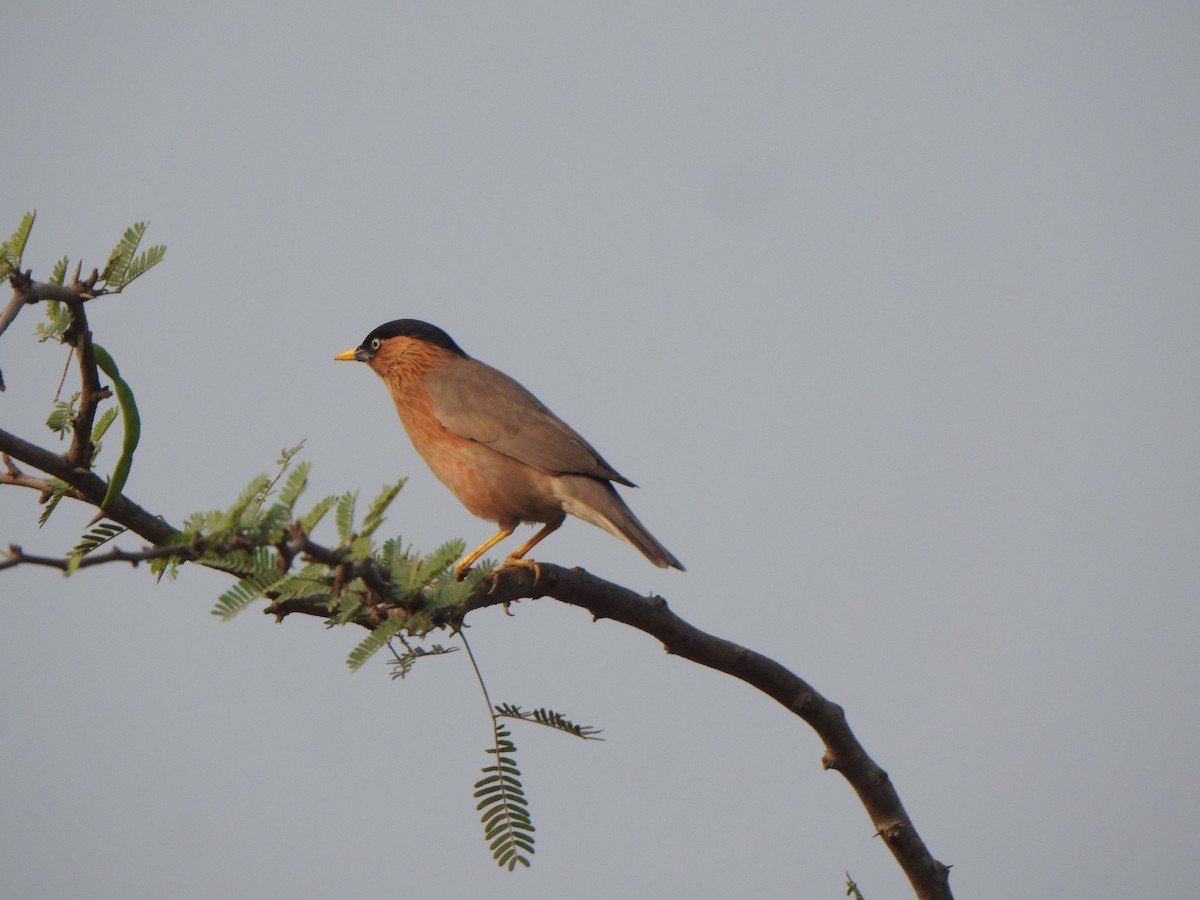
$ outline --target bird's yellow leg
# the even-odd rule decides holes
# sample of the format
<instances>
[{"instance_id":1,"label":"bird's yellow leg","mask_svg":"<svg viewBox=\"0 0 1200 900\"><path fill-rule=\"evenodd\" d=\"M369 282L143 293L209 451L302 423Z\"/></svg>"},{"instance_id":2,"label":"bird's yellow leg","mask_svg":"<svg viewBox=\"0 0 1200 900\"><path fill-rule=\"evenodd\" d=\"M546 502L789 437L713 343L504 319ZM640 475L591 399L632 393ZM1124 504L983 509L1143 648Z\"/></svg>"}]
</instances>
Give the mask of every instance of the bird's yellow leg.
<instances>
[{"instance_id":1,"label":"bird's yellow leg","mask_svg":"<svg viewBox=\"0 0 1200 900\"><path fill-rule=\"evenodd\" d=\"M507 557L503 565L507 566L512 565L527 567L533 570L535 577L535 584L540 578L540 569L535 561L524 559L525 555L537 544L559 528L565 520L565 515L554 521L548 523L536 533L524 544Z\"/></svg>"},{"instance_id":2,"label":"bird's yellow leg","mask_svg":"<svg viewBox=\"0 0 1200 900\"><path fill-rule=\"evenodd\" d=\"M512 534L517 523L509 524L500 523L498 532L466 556L455 565L454 570L456 580L460 581L464 579L475 561L492 547Z\"/></svg>"}]
</instances>

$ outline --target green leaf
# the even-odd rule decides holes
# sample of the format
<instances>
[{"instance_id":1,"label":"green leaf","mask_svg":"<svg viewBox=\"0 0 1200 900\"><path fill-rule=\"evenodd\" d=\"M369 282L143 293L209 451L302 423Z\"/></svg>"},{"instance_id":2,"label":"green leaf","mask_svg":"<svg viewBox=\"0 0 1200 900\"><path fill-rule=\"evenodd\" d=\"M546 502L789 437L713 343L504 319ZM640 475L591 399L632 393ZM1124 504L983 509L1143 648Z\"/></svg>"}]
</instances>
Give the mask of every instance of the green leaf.
<instances>
[{"instance_id":1,"label":"green leaf","mask_svg":"<svg viewBox=\"0 0 1200 900\"><path fill-rule=\"evenodd\" d=\"M64 482L57 479L52 478L48 480L52 487L52 491L49 497L46 501L38 520L38 528L42 527L56 508L60 500L71 491L71 487Z\"/></svg>"},{"instance_id":2,"label":"green leaf","mask_svg":"<svg viewBox=\"0 0 1200 900\"><path fill-rule=\"evenodd\" d=\"M348 550L347 560L354 561L366 559L371 556L373 548L370 537L365 535L355 537L350 543Z\"/></svg>"},{"instance_id":3,"label":"green leaf","mask_svg":"<svg viewBox=\"0 0 1200 900\"><path fill-rule=\"evenodd\" d=\"M128 228L122 238L110 253L108 260L100 278L110 292L119 292L128 281L128 273L131 263L147 227L147 222L138 222Z\"/></svg>"},{"instance_id":4,"label":"green leaf","mask_svg":"<svg viewBox=\"0 0 1200 900\"><path fill-rule=\"evenodd\" d=\"M347 664L352 671L357 671L377 652L385 646L404 626L404 620L397 618L389 618L378 626L361 642L354 649L347 658Z\"/></svg>"},{"instance_id":5,"label":"green leaf","mask_svg":"<svg viewBox=\"0 0 1200 900\"><path fill-rule=\"evenodd\" d=\"M386 567L390 567L397 561L402 559L409 560L411 556L411 548L405 548L402 541L398 536L385 540L377 555L379 562Z\"/></svg>"},{"instance_id":6,"label":"green leaf","mask_svg":"<svg viewBox=\"0 0 1200 900\"><path fill-rule=\"evenodd\" d=\"M504 703L494 707L494 716L518 719L556 729L583 739L601 741L605 739L598 737L602 730L589 726L576 724L557 712L543 708L527 712L517 705Z\"/></svg>"},{"instance_id":7,"label":"green leaf","mask_svg":"<svg viewBox=\"0 0 1200 900\"><path fill-rule=\"evenodd\" d=\"M436 644L429 648L417 646L410 647L406 644L406 652L398 655L390 662L393 668L391 675L393 679L406 677L417 661L429 657L457 652L459 648L455 647L446 647Z\"/></svg>"},{"instance_id":8,"label":"green leaf","mask_svg":"<svg viewBox=\"0 0 1200 900\"><path fill-rule=\"evenodd\" d=\"M447 576L450 569L453 565L463 554L465 547L464 542L456 539L445 543L432 553L423 558L413 580L412 589L432 583L442 577Z\"/></svg>"},{"instance_id":9,"label":"green leaf","mask_svg":"<svg viewBox=\"0 0 1200 900\"><path fill-rule=\"evenodd\" d=\"M2 253L0 260L0 273L5 279L14 272L20 270L25 247L36 217L36 211L30 211L25 214L13 235L0 246Z\"/></svg>"},{"instance_id":10,"label":"green leaf","mask_svg":"<svg viewBox=\"0 0 1200 900\"><path fill-rule=\"evenodd\" d=\"M113 386L122 415L123 431L122 451L110 477L108 487L100 509L104 509L121 494L129 474L134 453L140 438L140 418L132 391L120 375L116 363L108 352L98 344L92 344L98 366L113 382Z\"/></svg>"},{"instance_id":11,"label":"green leaf","mask_svg":"<svg viewBox=\"0 0 1200 900\"><path fill-rule=\"evenodd\" d=\"M285 530L290 518L289 510L281 504L275 503L266 512L260 514L252 529L254 538L259 541L274 544L283 539Z\"/></svg>"},{"instance_id":12,"label":"green leaf","mask_svg":"<svg viewBox=\"0 0 1200 900\"><path fill-rule=\"evenodd\" d=\"M154 245L140 255L130 260L123 282L122 287L126 286L161 261L165 255L166 247L162 245Z\"/></svg>"},{"instance_id":13,"label":"green leaf","mask_svg":"<svg viewBox=\"0 0 1200 900\"><path fill-rule=\"evenodd\" d=\"M106 432L118 415L117 409L109 406L97 419L94 424L91 438L92 444L98 444Z\"/></svg>"},{"instance_id":14,"label":"green leaf","mask_svg":"<svg viewBox=\"0 0 1200 900\"><path fill-rule=\"evenodd\" d=\"M56 262L52 269L49 279L49 284L59 285L63 284L66 276L66 272L70 261L66 255Z\"/></svg>"},{"instance_id":15,"label":"green leaf","mask_svg":"<svg viewBox=\"0 0 1200 900\"><path fill-rule=\"evenodd\" d=\"M275 551L268 547L258 547L253 549L239 549L217 554L204 554L197 559L197 563L219 565L223 570L246 578L253 577L266 581L280 579L277 564L277 557Z\"/></svg>"},{"instance_id":16,"label":"green leaf","mask_svg":"<svg viewBox=\"0 0 1200 900\"><path fill-rule=\"evenodd\" d=\"M456 605L462 602L470 593L474 591L478 584L487 577L487 571L482 567L477 567L470 572L465 580L460 582L448 577L442 578L423 594L423 606L426 610Z\"/></svg>"},{"instance_id":17,"label":"green leaf","mask_svg":"<svg viewBox=\"0 0 1200 900\"><path fill-rule=\"evenodd\" d=\"M276 602L302 597L314 597L324 599L332 599L331 579L323 566L312 563L294 575L286 576L276 583L272 590Z\"/></svg>"},{"instance_id":18,"label":"green leaf","mask_svg":"<svg viewBox=\"0 0 1200 900\"><path fill-rule=\"evenodd\" d=\"M311 463L303 462L297 465L288 476L279 494L278 502L287 509L289 516L298 499L307 486L308 475L311 470Z\"/></svg>"},{"instance_id":19,"label":"green leaf","mask_svg":"<svg viewBox=\"0 0 1200 900\"><path fill-rule=\"evenodd\" d=\"M363 521L360 533L365 536L372 535L382 522L385 511L395 498L407 480L403 478L393 485L385 485L379 494L372 503Z\"/></svg>"},{"instance_id":20,"label":"green leaf","mask_svg":"<svg viewBox=\"0 0 1200 900\"><path fill-rule=\"evenodd\" d=\"M35 335L40 343L51 339L61 340L63 335L68 329L72 322L72 315L68 306L56 300L47 300L43 305L45 309L46 322L36 324Z\"/></svg>"},{"instance_id":21,"label":"green leaf","mask_svg":"<svg viewBox=\"0 0 1200 900\"><path fill-rule=\"evenodd\" d=\"M231 589L220 596L211 614L219 617L224 621L230 620L269 590L278 579L277 573L251 575L242 579Z\"/></svg>"},{"instance_id":22,"label":"green leaf","mask_svg":"<svg viewBox=\"0 0 1200 900\"><path fill-rule=\"evenodd\" d=\"M151 560L149 564L149 570L160 581L165 576L170 582L177 578L181 560L175 557L166 557Z\"/></svg>"},{"instance_id":23,"label":"green leaf","mask_svg":"<svg viewBox=\"0 0 1200 900\"><path fill-rule=\"evenodd\" d=\"M91 552L126 531L126 527L112 522L102 522L83 535L70 554L81 557Z\"/></svg>"},{"instance_id":24,"label":"green leaf","mask_svg":"<svg viewBox=\"0 0 1200 900\"><path fill-rule=\"evenodd\" d=\"M397 593L408 595L413 591L415 584L414 574L419 568L416 560L406 556L401 556L391 560L390 565L388 566L390 581Z\"/></svg>"},{"instance_id":25,"label":"green leaf","mask_svg":"<svg viewBox=\"0 0 1200 900\"><path fill-rule=\"evenodd\" d=\"M66 401L57 401L46 422L47 427L58 434L61 440L71 431L76 414L75 405L81 394L77 391Z\"/></svg>"},{"instance_id":26,"label":"green leaf","mask_svg":"<svg viewBox=\"0 0 1200 900\"><path fill-rule=\"evenodd\" d=\"M339 541L343 544L348 543L353 527L357 492L346 492L338 501L335 516L335 520Z\"/></svg>"},{"instance_id":27,"label":"green leaf","mask_svg":"<svg viewBox=\"0 0 1200 900\"><path fill-rule=\"evenodd\" d=\"M102 449L102 438L118 415L117 408L109 407L101 413L94 423L91 439L92 449L91 463L95 463Z\"/></svg>"},{"instance_id":28,"label":"green leaf","mask_svg":"<svg viewBox=\"0 0 1200 900\"><path fill-rule=\"evenodd\" d=\"M355 621L362 608L362 587L360 579L355 579L343 592L341 599L337 603L335 609L326 623L327 627L339 626Z\"/></svg>"},{"instance_id":29,"label":"green leaf","mask_svg":"<svg viewBox=\"0 0 1200 900\"><path fill-rule=\"evenodd\" d=\"M484 830L484 837L498 866L512 870L518 861L528 867L530 861L518 851L534 854L534 831L523 790L514 761L516 749L506 728L493 715L494 745L485 751L497 757L497 764L484 767L482 771L486 776L475 784L475 797L484 797L477 805Z\"/></svg>"},{"instance_id":30,"label":"green leaf","mask_svg":"<svg viewBox=\"0 0 1200 900\"><path fill-rule=\"evenodd\" d=\"M251 480L242 491L233 505L221 516L223 523L219 530L214 524L213 531L235 530L252 524L255 514L263 501L272 481L265 475L261 474Z\"/></svg>"},{"instance_id":31,"label":"green leaf","mask_svg":"<svg viewBox=\"0 0 1200 900\"><path fill-rule=\"evenodd\" d=\"M314 506L300 521L301 526L306 534L310 534L316 526L338 499L335 495L330 495L325 497Z\"/></svg>"}]
</instances>

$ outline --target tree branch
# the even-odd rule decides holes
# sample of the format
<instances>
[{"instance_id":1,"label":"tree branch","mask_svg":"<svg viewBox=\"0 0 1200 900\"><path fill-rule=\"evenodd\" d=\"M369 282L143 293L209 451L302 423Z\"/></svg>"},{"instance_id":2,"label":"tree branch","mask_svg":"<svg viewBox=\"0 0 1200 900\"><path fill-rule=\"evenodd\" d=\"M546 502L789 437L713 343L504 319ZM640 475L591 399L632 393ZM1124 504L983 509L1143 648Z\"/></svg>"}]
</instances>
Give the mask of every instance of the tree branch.
<instances>
[{"instance_id":1,"label":"tree branch","mask_svg":"<svg viewBox=\"0 0 1200 900\"><path fill-rule=\"evenodd\" d=\"M0 452L58 479L72 487L79 499L98 509L103 502L107 488L106 482L89 470L76 468L65 455L53 453L6 431L0 429ZM105 510L106 517L126 527L155 545L166 543L179 532L162 518L154 515L121 494Z\"/></svg>"},{"instance_id":2,"label":"tree branch","mask_svg":"<svg viewBox=\"0 0 1200 900\"><path fill-rule=\"evenodd\" d=\"M607 617L658 639L668 652L739 679L777 701L813 728L824 743L823 767L839 771L857 793L879 835L892 852L921 900L950 900L949 867L934 859L918 834L886 772L870 758L849 727L842 709L778 662L738 644L704 632L677 616L661 597L647 597L579 570L543 563L536 566L508 566L495 571L459 606L431 611L436 626L457 627L472 611L545 596L589 611L595 621ZM97 275L80 282L78 268L70 287L34 283L27 273L11 276L15 296L0 314L1 334L24 304L51 298L69 304L74 319L64 338L75 347L82 377L82 399L70 450L58 455L0 429L0 452L5 455L6 472L0 472L0 483L32 488L46 493L48 482L20 472L10 460L16 459L70 486L73 497L100 509L108 487L90 468L92 449L90 439L96 407L107 392L101 385L82 303L93 296ZM27 554L14 544L0 563L0 570L24 564L64 570L121 562L132 564L169 557L184 560L205 559L204 565L221 570L220 556L235 550L255 549L248 537L212 545L202 539L176 545L180 531L121 494L104 509L104 516L145 539L151 546L135 552L116 548L83 557L75 567L63 559ZM295 525L276 549L281 570L289 570L296 556L319 562L333 572L331 583L336 597L342 585L361 578L370 599L369 621L360 622L370 629L395 608L412 609L414 599L394 596L388 570L373 559L351 559L348 547L329 548L315 543ZM280 620L293 613L329 618L329 598L304 597L272 602L264 611Z\"/></svg>"},{"instance_id":3,"label":"tree branch","mask_svg":"<svg viewBox=\"0 0 1200 900\"><path fill-rule=\"evenodd\" d=\"M871 759L848 726L842 707L822 696L808 683L777 662L750 649L702 631L673 613L661 596L646 597L592 575L579 568L568 569L540 562L537 575L527 566L509 566L497 570L492 585L487 580L465 603L445 613L446 622L460 620L472 611L527 598L547 597L588 610L595 620L610 619L635 628L660 641L667 652L735 677L774 699L813 728L825 744L823 767L839 771L860 797L879 836L884 840L922 900L946 900L951 897L948 879L949 867L935 859L922 841L886 772Z\"/></svg>"},{"instance_id":4,"label":"tree branch","mask_svg":"<svg viewBox=\"0 0 1200 900\"><path fill-rule=\"evenodd\" d=\"M28 302L23 295L15 291L12 297L0 313L0 335L4 332L15 319L25 304Z\"/></svg>"},{"instance_id":5,"label":"tree branch","mask_svg":"<svg viewBox=\"0 0 1200 900\"><path fill-rule=\"evenodd\" d=\"M27 475L17 468L8 453L0 454L6 470L0 473L0 484L8 484L30 488L38 491L41 495L41 503L45 501L53 490L53 485L45 479Z\"/></svg>"},{"instance_id":6,"label":"tree branch","mask_svg":"<svg viewBox=\"0 0 1200 900\"><path fill-rule=\"evenodd\" d=\"M81 268L78 264L70 284L59 285L32 280L31 271L14 271L8 279L13 291L13 295L0 313L0 336L6 331L25 305L51 300L72 304L73 312L77 306L82 311L82 303L106 292L96 290L99 273L94 269L86 279L81 279ZM0 374L0 391L4 390L3 378ZM91 367L96 368L93 359Z\"/></svg>"},{"instance_id":7,"label":"tree branch","mask_svg":"<svg viewBox=\"0 0 1200 900\"><path fill-rule=\"evenodd\" d=\"M847 724L843 710L781 664L750 649L702 631L674 614L662 597L646 597L580 570L539 562L537 573L525 566L503 567L492 574L462 605L434 612L436 625L453 626L476 610L526 599L547 597L588 610L595 620L604 618L620 622L659 640L668 652L735 677L777 701L812 727L826 745L822 765L840 772L859 796L875 828L909 878L918 899L945 900L951 897L948 881L949 868L935 859L922 841L886 772L870 758ZM172 556L185 560L226 552L234 547L166 546L179 530L121 495L106 509L106 516L156 545L138 552L115 550L84 558L81 565L99 565L114 562L132 563ZM343 583L361 577L378 599L374 611L380 622L390 608L410 607L411 603L392 596L388 572L371 558L346 563L346 548L325 548L295 528L279 551L288 566L299 555L334 568ZM0 429L0 451L69 484L85 502L98 507L104 497L105 483L92 472L73 468L63 455L50 453ZM270 604L264 611L280 620L293 613L328 618L328 598L295 598ZM0 569L24 563L66 569L66 561L28 555L14 546Z\"/></svg>"},{"instance_id":8,"label":"tree branch","mask_svg":"<svg viewBox=\"0 0 1200 900\"><path fill-rule=\"evenodd\" d=\"M111 391L101 386L92 340L82 299L77 298L67 302L72 315L71 324L64 335L64 340L74 347L81 376L81 390L79 408L74 419L72 441L66 456L76 468L86 469L90 467L93 454L91 435L96 413L101 400L111 396Z\"/></svg>"},{"instance_id":9,"label":"tree branch","mask_svg":"<svg viewBox=\"0 0 1200 900\"><path fill-rule=\"evenodd\" d=\"M64 572L116 562L125 562L136 566L141 562L171 557L186 556L187 547L159 547L149 548L139 551L127 551L116 547L104 553L86 555L73 567L67 558L41 556L25 553L22 548L16 545L10 545L6 553L6 559L0 559L0 570L24 564L53 568Z\"/></svg>"}]
</instances>

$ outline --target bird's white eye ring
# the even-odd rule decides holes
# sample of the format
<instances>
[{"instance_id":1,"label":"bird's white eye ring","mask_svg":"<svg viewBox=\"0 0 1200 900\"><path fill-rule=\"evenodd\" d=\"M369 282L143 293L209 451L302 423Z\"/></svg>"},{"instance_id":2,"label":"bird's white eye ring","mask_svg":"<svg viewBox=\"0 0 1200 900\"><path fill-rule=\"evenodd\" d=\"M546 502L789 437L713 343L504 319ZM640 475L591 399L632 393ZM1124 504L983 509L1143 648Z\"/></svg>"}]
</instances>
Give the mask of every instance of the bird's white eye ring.
<instances>
[{"instance_id":1,"label":"bird's white eye ring","mask_svg":"<svg viewBox=\"0 0 1200 900\"><path fill-rule=\"evenodd\" d=\"M374 338L371 342L371 350L376 351L380 350L381 342L379 338Z\"/></svg>"}]
</instances>

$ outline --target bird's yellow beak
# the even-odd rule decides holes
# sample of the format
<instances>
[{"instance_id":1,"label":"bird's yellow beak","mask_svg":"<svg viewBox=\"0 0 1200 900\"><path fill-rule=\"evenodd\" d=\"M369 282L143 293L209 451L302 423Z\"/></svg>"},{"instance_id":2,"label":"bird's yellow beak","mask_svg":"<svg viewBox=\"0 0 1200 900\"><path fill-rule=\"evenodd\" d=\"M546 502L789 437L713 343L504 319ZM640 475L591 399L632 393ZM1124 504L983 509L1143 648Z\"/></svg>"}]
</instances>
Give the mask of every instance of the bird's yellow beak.
<instances>
[{"instance_id":1,"label":"bird's yellow beak","mask_svg":"<svg viewBox=\"0 0 1200 900\"><path fill-rule=\"evenodd\" d=\"M357 361L357 348L354 348L341 353L334 357L334 360L339 361Z\"/></svg>"}]
</instances>

